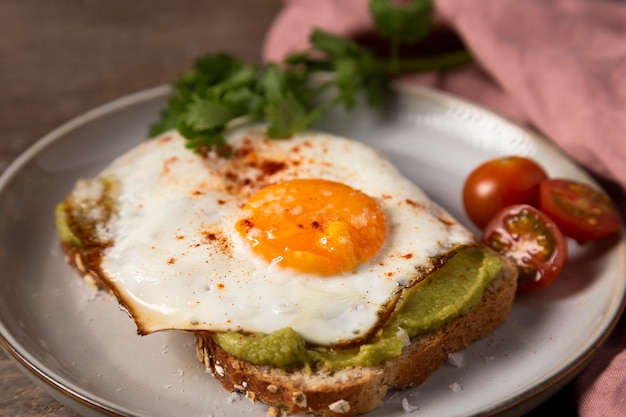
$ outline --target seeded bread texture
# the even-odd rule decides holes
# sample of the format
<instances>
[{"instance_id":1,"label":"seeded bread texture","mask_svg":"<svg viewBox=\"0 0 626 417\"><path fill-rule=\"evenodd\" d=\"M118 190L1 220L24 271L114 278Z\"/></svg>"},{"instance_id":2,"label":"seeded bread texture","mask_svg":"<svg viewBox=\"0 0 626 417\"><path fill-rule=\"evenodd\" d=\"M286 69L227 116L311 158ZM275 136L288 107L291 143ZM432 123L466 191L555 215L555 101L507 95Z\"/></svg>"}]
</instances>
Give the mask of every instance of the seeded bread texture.
<instances>
[{"instance_id":1,"label":"seeded bread texture","mask_svg":"<svg viewBox=\"0 0 626 417\"><path fill-rule=\"evenodd\" d=\"M487 287L480 303L471 308L467 313L447 323L438 330L413 339L404 349L401 355L381 365L372 367L355 367L332 371L285 371L275 367L255 365L232 356L215 343L209 333L203 332L196 333L196 352L198 358L221 384L229 392L241 392L252 401L267 404L269 417L302 413L311 413L327 417L350 417L366 413L382 405L387 391L416 386L422 383L447 360L449 354L467 347L472 341L485 337L507 319L517 288L517 270L507 259L502 259L503 266L501 274ZM98 270L92 269L93 263L83 248L62 244L68 264L75 268L88 283L106 291L112 291L100 277Z\"/></svg>"},{"instance_id":2,"label":"seeded bread texture","mask_svg":"<svg viewBox=\"0 0 626 417\"><path fill-rule=\"evenodd\" d=\"M382 405L385 396L389 390L411 387L421 384L447 360L449 354L466 347L473 341L485 337L507 319L515 295L517 284L517 269L503 258L503 268L501 273L486 290L480 303L471 308L467 313L447 323L441 329L413 339L404 349L401 355L379 366L346 368L336 371L310 371L304 370L288 371L268 366L259 366L233 357L216 344L208 333L196 333L196 350L198 358L222 385L227 391L243 393L251 400L269 405L268 415L283 415L303 413L312 413L328 417L350 417L368 412Z\"/></svg>"}]
</instances>

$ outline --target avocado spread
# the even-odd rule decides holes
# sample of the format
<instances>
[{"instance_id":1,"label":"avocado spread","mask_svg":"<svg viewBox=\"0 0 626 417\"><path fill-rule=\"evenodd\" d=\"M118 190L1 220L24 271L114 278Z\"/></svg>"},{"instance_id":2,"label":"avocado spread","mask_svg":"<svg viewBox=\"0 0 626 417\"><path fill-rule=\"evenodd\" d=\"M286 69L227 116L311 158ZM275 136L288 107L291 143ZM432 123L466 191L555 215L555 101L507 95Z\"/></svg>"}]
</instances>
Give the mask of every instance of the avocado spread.
<instances>
[{"instance_id":1,"label":"avocado spread","mask_svg":"<svg viewBox=\"0 0 626 417\"><path fill-rule=\"evenodd\" d=\"M291 328L280 329L268 334L244 334L233 332L215 334L214 339L225 351L240 359L259 365L270 365L284 369L315 366L321 364L330 369L338 369L353 366L374 366L400 355L408 339L436 330L448 321L461 315L480 302L485 289L500 272L502 263L493 254L479 247L465 247L456 252L443 266L415 285L403 290L394 312L380 332L365 344L351 348L334 348L310 346ZM61 202L56 208L56 225L61 239L71 245L82 246L82 242L69 225L68 206ZM88 221L82 219L82 223L89 225Z\"/></svg>"},{"instance_id":2,"label":"avocado spread","mask_svg":"<svg viewBox=\"0 0 626 417\"><path fill-rule=\"evenodd\" d=\"M83 245L82 241L74 234L70 226L69 227L68 211L65 203L58 203L55 208L55 225L59 236L62 241L70 245L75 246L82 247Z\"/></svg>"},{"instance_id":3,"label":"avocado spread","mask_svg":"<svg viewBox=\"0 0 626 417\"><path fill-rule=\"evenodd\" d=\"M369 342L354 348L334 348L308 346L302 338L291 328L280 329L269 334L255 334L247 335L233 332L215 334L214 339L226 352L240 359L259 365L269 365L285 369L303 367L311 367L319 363L331 369L338 369L353 366L374 366L400 355L408 339L428 333L437 329L447 322L465 313L472 307L480 302L485 289L500 272L501 266L499 259L489 252L478 247L468 247L460 250L449 259L446 264L417 284L404 290L398 302L396 310L380 332Z\"/></svg>"}]
</instances>

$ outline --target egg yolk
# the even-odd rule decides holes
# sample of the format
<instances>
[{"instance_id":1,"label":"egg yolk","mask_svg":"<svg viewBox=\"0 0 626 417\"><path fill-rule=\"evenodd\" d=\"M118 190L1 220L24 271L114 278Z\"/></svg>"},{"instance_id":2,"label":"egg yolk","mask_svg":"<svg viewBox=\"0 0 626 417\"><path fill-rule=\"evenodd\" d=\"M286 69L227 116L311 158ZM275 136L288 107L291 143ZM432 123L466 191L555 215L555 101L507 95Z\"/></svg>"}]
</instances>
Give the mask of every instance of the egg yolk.
<instances>
[{"instance_id":1,"label":"egg yolk","mask_svg":"<svg viewBox=\"0 0 626 417\"><path fill-rule=\"evenodd\" d=\"M387 230L385 214L374 199L360 191L341 183L319 179L297 179L266 187L253 195L245 205L235 227L249 244L252 250L273 265L292 268L302 272L329 275L349 271L371 258L380 250L386 238Z\"/></svg>"}]
</instances>

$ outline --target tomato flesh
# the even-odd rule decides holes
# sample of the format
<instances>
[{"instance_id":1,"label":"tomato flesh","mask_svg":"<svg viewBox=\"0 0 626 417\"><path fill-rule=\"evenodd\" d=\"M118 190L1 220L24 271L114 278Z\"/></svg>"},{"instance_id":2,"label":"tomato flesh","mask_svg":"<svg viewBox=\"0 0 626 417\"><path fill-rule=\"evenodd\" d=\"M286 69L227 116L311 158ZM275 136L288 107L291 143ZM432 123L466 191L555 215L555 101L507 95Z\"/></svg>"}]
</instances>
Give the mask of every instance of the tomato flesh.
<instances>
[{"instance_id":1,"label":"tomato flesh","mask_svg":"<svg viewBox=\"0 0 626 417\"><path fill-rule=\"evenodd\" d=\"M466 179L463 190L463 202L467 215L475 225L482 229L497 212L507 206L517 204L528 204L534 206L538 206L539 185L543 180L547 179L547 175L543 168L533 160L519 156L508 156L487 161L473 170Z\"/></svg>"},{"instance_id":2,"label":"tomato flesh","mask_svg":"<svg viewBox=\"0 0 626 417\"><path fill-rule=\"evenodd\" d=\"M557 226L548 216L531 206L523 204L506 207L496 214L486 227L483 236L482 241L497 252L511 260L516 266L519 272L518 283L518 292L525 292L548 287L561 272L567 258L567 244L564 236Z\"/></svg>"},{"instance_id":3,"label":"tomato flesh","mask_svg":"<svg viewBox=\"0 0 626 417\"><path fill-rule=\"evenodd\" d=\"M617 231L620 226L620 217L617 209L607 194L586 184L566 179L551 179L541 182L540 187L540 209L551 217L565 235L572 238L581 243L603 238Z\"/></svg>"}]
</instances>

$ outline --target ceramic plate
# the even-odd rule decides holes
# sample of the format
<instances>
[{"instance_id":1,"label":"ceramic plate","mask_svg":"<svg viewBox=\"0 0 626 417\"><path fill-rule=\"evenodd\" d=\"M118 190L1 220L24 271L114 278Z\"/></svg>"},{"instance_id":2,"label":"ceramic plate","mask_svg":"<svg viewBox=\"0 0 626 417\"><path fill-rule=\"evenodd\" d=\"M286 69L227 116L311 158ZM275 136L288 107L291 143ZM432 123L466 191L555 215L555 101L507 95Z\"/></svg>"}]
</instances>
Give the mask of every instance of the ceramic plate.
<instances>
[{"instance_id":1,"label":"ceramic plate","mask_svg":"<svg viewBox=\"0 0 626 417\"><path fill-rule=\"evenodd\" d=\"M223 390L195 359L194 339L191 335L168 332L139 337L132 322L110 297L92 292L65 263L54 230L53 210L79 177L96 175L110 161L145 138L148 125L155 120L169 90L163 86L112 102L81 116L47 135L16 160L0 178L0 328L2 345L25 370L52 395L84 415L175 416L266 416L266 407ZM486 338L462 351L462 363L446 363L420 387L391 394L385 404L371 416L404 416L402 402L421 417L434 416L521 415L564 385L580 370L611 331L623 307L626 282L624 232L618 238L581 248L571 244L571 259L561 277L550 289L516 299L509 321ZM393 103L383 111L361 107L352 112L332 111L317 127L367 142L385 152L403 172L456 217L469 225L461 205L461 190L464 178L479 162L503 154L522 154L538 160L552 176L562 176L592 182L582 169L541 138L467 102L428 89L401 86Z\"/></svg>"}]
</instances>

